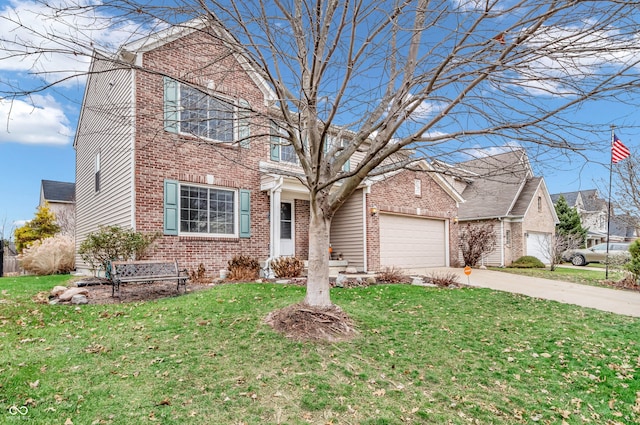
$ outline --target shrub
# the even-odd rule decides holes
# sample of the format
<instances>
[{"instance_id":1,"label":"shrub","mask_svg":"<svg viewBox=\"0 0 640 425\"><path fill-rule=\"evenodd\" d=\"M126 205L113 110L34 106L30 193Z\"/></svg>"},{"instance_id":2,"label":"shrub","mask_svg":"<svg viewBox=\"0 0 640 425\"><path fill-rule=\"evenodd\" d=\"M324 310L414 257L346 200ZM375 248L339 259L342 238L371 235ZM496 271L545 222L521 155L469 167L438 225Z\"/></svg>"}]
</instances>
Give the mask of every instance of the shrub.
<instances>
[{"instance_id":1,"label":"shrub","mask_svg":"<svg viewBox=\"0 0 640 425\"><path fill-rule=\"evenodd\" d=\"M106 270L108 261L121 260L125 261L132 259L136 260L144 258L145 253L152 243L160 236L158 233L148 234L138 232L128 229L124 229L118 226L107 226L100 227L98 231L90 233L87 237L81 244L78 252L83 260L88 264L91 269L95 274L98 269Z\"/></svg>"},{"instance_id":2,"label":"shrub","mask_svg":"<svg viewBox=\"0 0 640 425\"><path fill-rule=\"evenodd\" d=\"M300 277L304 269L304 262L296 257L280 257L271 261L271 266L276 277L283 278L291 278Z\"/></svg>"},{"instance_id":3,"label":"shrub","mask_svg":"<svg viewBox=\"0 0 640 425\"><path fill-rule=\"evenodd\" d=\"M431 283L440 287L456 287L460 286L457 275L451 272L449 273L432 273L429 277Z\"/></svg>"},{"instance_id":4,"label":"shrub","mask_svg":"<svg viewBox=\"0 0 640 425\"><path fill-rule=\"evenodd\" d=\"M512 263L510 267L517 268L545 268L545 265L537 258L533 256L522 256Z\"/></svg>"},{"instance_id":5,"label":"shrub","mask_svg":"<svg viewBox=\"0 0 640 425\"><path fill-rule=\"evenodd\" d=\"M465 265L474 267L482 257L494 251L497 243L496 233L492 224L474 225L469 223L461 229L459 244Z\"/></svg>"},{"instance_id":6,"label":"shrub","mask_svg":"<svg viewBox=\"0 0 640 425\"><path fill-rule=\"evenodd\" d=\"M402 269L395 267L385 267L376 275L376 280L381 283L407 283L411 280Z\"/></svg>"},{"instance_id":7,"label":"shrub","mask_svg":"<svg viewBox=\"0 0 640 425\"><path fill-rule=\"evenodd\" d=\"M631 255L630 261L625 264L625 267L633 276L634 281L637 282L640 277L640 240L635 240L629 247L629 251Z\"/></svg>"},{"instance_id":8,"label":"shrub","mask_svg":"<svg viewBox=\"0 0 640 425\"><path fill-rule=\"evenodd\" d=\"M59 235L33 242L29 247L25 248L19 258L22 267L29 272L38 275L46 275L68 273L75 269L75 244L74 239L68 236Z\"/></svg>"},{"instance_id":9,"label":"shrub","mask_svg":"<svg viewBox=\"0 0 640 425\"><path fill-rule=\"evenodd\" d=\"M254 258L242 255L235 255L232 259L228 261L228 270L229 272L227 277L232 280L253 280L258 279L260 267L259 262Z\"/></svg>"},{"instance_id":10,"label":"shrub","mask_svg":"<svg viewBox=\"0 0 640 425\"><path fill-rule=\"evenodd\" d=\"M22 253L24 249L30 246L36 241L52 237L60 231L60 227L56 223L56 218L54 213L49 208L47 204L38 207L34 218L21 227L16 229L14 233L14 239L18 252Z\"/></svg>"},{"instance_id":11,"label":"shrub","mask_svg":"<svg viewBox=\"0 0 640 425\"><path fill-rule=\"evenodd\" d=\"M192 270L189 274L189 278L191 283L202 284L207 283L210 281L209 280L206 276L206 270L203 264L204 263L200 263L197 270Z\"/></svg>"}]
</instances>

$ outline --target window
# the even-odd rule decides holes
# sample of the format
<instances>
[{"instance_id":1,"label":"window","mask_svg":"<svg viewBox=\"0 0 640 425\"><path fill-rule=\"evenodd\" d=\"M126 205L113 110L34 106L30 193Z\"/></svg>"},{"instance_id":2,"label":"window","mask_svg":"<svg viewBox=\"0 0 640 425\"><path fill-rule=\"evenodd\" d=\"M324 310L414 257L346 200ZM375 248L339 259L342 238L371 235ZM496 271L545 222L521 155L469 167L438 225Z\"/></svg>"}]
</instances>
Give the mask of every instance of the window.
<instances>
[{"instance_id":1,"label":"window","mask_svg":"<svg viewBox=\"0 0 640 425\"><path fill-rule=\"evenodd\" d=\"M271 151L270 158L274 161L285 162L297 164L299 162L293 146L287 139L287 132L275 122L271 121L271 134L270 138L271 146Z\"/></svg>"},{"instance_id":2,"label":"window","mask_svg":"<svg viewBox=\"0 0 640 425\"><path fill-rule=\"evenodd\" d=\"M510 230L506 230L505 233L505 245L510 246L511 242L511 232Z\"/></svg>"},{"instance_id":3,"label":"window","mask_svg":"<svg viewBox=\"0 0 640 425\"><path fill-rule=\"evenodd\" d=\"M538 208L538 212L542 212L542 197L539 196L537 199Z\"/></svg>"},{"instance_id":4,"label":"window","mask_svg":"<svg viewBox=\"0 0 640 425\"><path fill-rule=\"evenodd\" d=\"M237 140L239 131L243 131L238 124L238 108L234 101L220 97L207 94L194 88L165 77L165 96L164 100L165 116L165 129L168 131L188 134L221 142L232 142Z\"/></svg>"},{"instance_id":5,"label":"window","mask_svg":"<svg viewBox=\"0 0 640 425\"><path fill-rule=\"evenodd\" d=\"M101 168L100 161L100 152L97 152L95 158L94 183L95 191L95 192L99 192L100 190L100 166Z\"/></svg>"},{"instance_id":6,"label":"window","mask_svg":"<svg viewBox=\"0 0 640 425\"><path fill-rule=\"evenodd\" d=\"M180 185L180 232L215 235L236 236L237 218L236 191L224 189L198 186Z\"/></svg>"},{"instance_id":7,"label":"window","mask_svg":"<svg viewBox=\"0 0 640 425\"><path fill-rule=\"evenodd\" d=\"M339 143L341 148L343 148L347 145L348 141L342 137L338 142L338 138L333 136L329 136L328 141L324 144L325 152L330 150ZM350 172L350 160L347 160L342 167L342 171L346 172ZM338 150L337 154L341 152Z\"/></svg>"},{"instance_id":8,"label":"window","mask_svg":"<svg viewBox=\"0 0 640 425\"><path fill-rule=\"evenodd\" d=\"M419 179L414 179L414 194L417 196L421 196L421 180Z\"/></svg>"}]
</instances>

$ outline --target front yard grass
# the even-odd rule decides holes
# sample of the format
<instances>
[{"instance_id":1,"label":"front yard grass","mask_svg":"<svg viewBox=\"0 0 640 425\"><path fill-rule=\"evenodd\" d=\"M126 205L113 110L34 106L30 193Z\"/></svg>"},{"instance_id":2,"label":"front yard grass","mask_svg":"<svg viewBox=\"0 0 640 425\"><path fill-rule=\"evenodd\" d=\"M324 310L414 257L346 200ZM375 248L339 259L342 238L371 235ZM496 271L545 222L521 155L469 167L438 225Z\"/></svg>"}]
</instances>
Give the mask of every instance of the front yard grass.
<instances>
[{"instance_id":1,"label":"front yard grass","mask_svg":"<svg viewBox=\"0 0 640 425\"><path fill-rule=\"evenodd\" d=\"M222 285L182 296L144 303L74 306L35 304L31 297L65 281L66 277L0 279L0 423L77 424L364 424L628 424L640 422L640 380L635 379L640 365L640 320L559 303L472 287L452 290L404 285L381 285L365 288L332 290L332 299L357 322L361 335L351 342L332 344L304 343L287 340L262 323L268 312L300 301L304 295L303 287L273 284Z\"/></svg>"},{"instance_id":2,"label":"front yard grass","mask_svg":"<svg viewBox=\"0 0 640 425\"><path fill-rule=\"evenodd\" d=\"M581 268L571 268L560 265L553 271L548 268L542 269L530 268L532 269L516 268L502 268L492 267L489 269L510 273L549 279L598 286L611 287L603 283L606 275L606 270L604 266L599 270L593 270ZM616 281L624 278L624 272L614 268L610 268L608 276L610 281Z\"/></svg>"}]
</instances>

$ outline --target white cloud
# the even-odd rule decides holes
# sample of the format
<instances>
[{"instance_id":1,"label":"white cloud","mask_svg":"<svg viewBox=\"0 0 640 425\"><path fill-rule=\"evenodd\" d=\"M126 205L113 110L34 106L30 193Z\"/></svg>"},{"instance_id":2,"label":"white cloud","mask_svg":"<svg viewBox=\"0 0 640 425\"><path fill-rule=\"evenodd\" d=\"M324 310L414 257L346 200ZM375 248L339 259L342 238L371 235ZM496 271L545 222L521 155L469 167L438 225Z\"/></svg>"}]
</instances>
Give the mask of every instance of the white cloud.
<instances>
[{"instance_id":1,"label":"white cloud","mask_svg":"<svg viewBox=\"0 0 640 425\"><path fill-rule=\"evenodd\" d=\"M616 68L639 61L637 45L640 39L637 35L631 37L627 34L620 34L616 29L592 31L585 30L590 24L586 23L582 26L552 26L542 27L526 44L529 53L520 66L516 65L514 69L519 75L518 86L532 95L563 96L575 94L583 81L595 75L612 73L604 71L608 67Z\"/></svg>"},{"instance_id":2,"label":"white cloud","mask_svg":"<svg viewBox=\"0 0 640 425\"><path fill-rule=\"evenodd\" d=\"M13 142L28 144L39 144L62 145L70 143L73 133L68 120L64 113L62 106L56 102L52 96L31 96L32 104L19 100L0 100L0 143Z\"/></svg>"},{"instance_id":3,"label":"white cloud","mask_svg":"<svg viewBox=\"0 0 640 425\"><path fill-rule=\"evenodd\" d=\"M494 146L482 147L478 146L464 151L464 153L474 159L487 157L509 152L523 148L520 144L514 141L512 141L502 146Z\"/></svg>"},{"instance_id":4,"label":"white cloud","mask_svg":"<svg viewBox=\"0 0 640 425\"><path fill-rule=\"evenodd\" d=\"M93 49L113 52L121 45L139 35L140 26L126 20L116 20L111 16L105 14L82 2L67 5L64 1L38 2L15 0L0 9L0 70L29 73L50 83L57 82L67 77L81 75L88 69ZM59 84L73 84L74 79Z\"/></svg>"}]
</instances>

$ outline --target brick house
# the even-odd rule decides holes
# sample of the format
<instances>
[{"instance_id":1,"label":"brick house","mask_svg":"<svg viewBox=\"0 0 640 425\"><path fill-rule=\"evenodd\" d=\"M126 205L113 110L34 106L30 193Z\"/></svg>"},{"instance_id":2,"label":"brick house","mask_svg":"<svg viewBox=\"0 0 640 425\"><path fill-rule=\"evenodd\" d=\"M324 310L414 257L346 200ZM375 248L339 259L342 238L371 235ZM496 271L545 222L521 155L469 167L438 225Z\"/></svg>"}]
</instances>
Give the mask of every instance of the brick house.
<instances>
[{"instance_id":1,"label":"brick house","mask_svg":"<svg viewBox=\"0 0 640 425\"><path fill-rule=\"evenodd\" d=\"M156 259L174 259L192 271L202 262L208 272L218 273L235 254L249 255L262 261L281 256L308 258L309 193L294 174L301 171L290 146L282 145L271 117L275 97L268 85L244 58L225 45L226 30L196 19L182 26L167 29L121 47L115 57L96 52L92 61L76 137L76 241L78 245L101 225L116 225L144 232L161 232L149 255ZM425 163L420 171L404 171L365 181L334 217L330 236L335 259L341 258L360 271L374 271L393 265L405 268L444 266L458 258L455 223L460 195ZM361 156L357 152L345 166L355 165ZM88 269L78 258L78 270ZM413 241L420 241L419 247L411 246Z\"/></svg>"},{"instance_id":2,"label":"brick house","mask_svg":"<svg viewBox=\"0 0 640 425\"><path fill-rule=\"evenodd\" d=\"M464 162L455 165L456 172L447 174L461 176L457 178L447 177L466 200L459 208L459 223L462 230L466 224L492 224L495 232L497 245L494 251L481 260L484 265L507 266L520 257L526 255L534 256L546 263L550 263L551 244L558 218L543 177L534 176L528 157L524 149L517 149L500 154L479 158Z\"/></svg>"}]
</instances>

